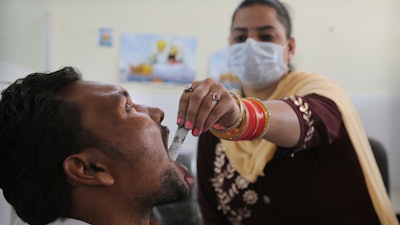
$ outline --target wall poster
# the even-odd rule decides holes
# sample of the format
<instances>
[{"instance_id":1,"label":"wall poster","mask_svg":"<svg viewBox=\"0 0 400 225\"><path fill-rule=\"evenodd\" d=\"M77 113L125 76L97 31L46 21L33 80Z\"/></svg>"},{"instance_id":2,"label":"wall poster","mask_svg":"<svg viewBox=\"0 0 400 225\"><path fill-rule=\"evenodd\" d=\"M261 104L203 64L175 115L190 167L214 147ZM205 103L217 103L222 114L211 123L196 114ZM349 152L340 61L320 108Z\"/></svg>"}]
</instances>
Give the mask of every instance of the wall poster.
<instances>
[{"instance_id":1,"label":"wall poster","mask_svg":"<svg viewBox=\"0 0 400 225\"><path fill-rule=\"evenodd\" d=\"M122 81L151 82L185 84L195 80L196 59L197 39L192 37L188 37L169 35L147 34L122 34L121 39L120 58L119 67L120 77Z\"/></svg>"}]
</instances>

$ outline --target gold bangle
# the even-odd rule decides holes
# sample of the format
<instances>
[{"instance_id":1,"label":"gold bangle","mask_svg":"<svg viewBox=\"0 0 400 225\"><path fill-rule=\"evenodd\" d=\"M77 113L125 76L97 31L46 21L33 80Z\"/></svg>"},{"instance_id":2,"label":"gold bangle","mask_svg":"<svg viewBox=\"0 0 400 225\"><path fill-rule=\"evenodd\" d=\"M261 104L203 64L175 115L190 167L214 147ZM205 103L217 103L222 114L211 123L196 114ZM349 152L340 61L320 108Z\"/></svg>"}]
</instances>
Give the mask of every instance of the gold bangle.
<instances>
[{"instance_id":1,"label":"gold bangle","mask_svg":"<svg viewBox=\"0 0 400 225\"><path fill-rule=\"evenodd\" d=\"M243 103L241 99L237 94L230 92L229 92L234 98L235 101L238 105L240 110L240 114L237 120L230 126L222 130L218 130L212 127L211 127L208 129L212 132L219 133L225 133L230 131L239 126L243 119L244 115L245 112Z\"/></svg>"},{"instance_id":2,"label":"gold bangle","mask_svg":"<svg viewBox=\"0 0 400 225\"><path fill-rule=\"evenodd\" d=\"M234 140L238 137L242 135L245 130L247 130L248 126L248 119L247 117L248 111L246 107L244 107L244 113L240 124L236 127L229 131L225 132L217 132L211 131L212 134L218 138L223 139L230 140Z\"/></svg>"},{"instance_id":3,"label":"gold bangle","mask_svg":"<svg viewBox=\"0 0 400 225\"><path fill-rule=\"evenodd\" d=\"M246 116L247 114L246 126L244 127L240 127L244 130L241 130L240 135L239 135L233 139L236 141L243 140L251 140L250 137L252 137L257 130L257 129L259 122L257 118L256 117L256 110L257 110L252 102L245 98L246 99L242 99L243 102L247 113Z\"/></svg>"}]
</instances>

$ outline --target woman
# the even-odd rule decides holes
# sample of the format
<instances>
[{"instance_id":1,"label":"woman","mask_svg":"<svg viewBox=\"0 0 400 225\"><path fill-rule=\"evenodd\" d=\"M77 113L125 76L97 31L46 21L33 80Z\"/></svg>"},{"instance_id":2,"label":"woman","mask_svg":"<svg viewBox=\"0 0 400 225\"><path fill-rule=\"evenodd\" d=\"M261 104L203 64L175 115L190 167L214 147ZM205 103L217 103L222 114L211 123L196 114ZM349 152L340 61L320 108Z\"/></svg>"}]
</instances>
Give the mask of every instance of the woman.
<instances>
[{"instance_id":1,"label":"woman","mask_svg":"<svg viewBox=\"0 0 400 225\"><path fill-rule=\"evenodd\" d=\"M210 79L195 81L187 87L181 97L177 123L192 130L192 135L199 136L197 164L199 199L204 224L210 225L233 224L314 224L318 225L371 224L398 224L393 212L378 169L358 116L346 95L335 83L319 75L291 70L289 65L295 51L295 40L292 36L291 18L281 1L267 0L248 0L242 2L233 14L230 35L229 64L233 73L239 77L243 88L237 95L229 92L221 85Z\"/></svg>"}]
</instances>

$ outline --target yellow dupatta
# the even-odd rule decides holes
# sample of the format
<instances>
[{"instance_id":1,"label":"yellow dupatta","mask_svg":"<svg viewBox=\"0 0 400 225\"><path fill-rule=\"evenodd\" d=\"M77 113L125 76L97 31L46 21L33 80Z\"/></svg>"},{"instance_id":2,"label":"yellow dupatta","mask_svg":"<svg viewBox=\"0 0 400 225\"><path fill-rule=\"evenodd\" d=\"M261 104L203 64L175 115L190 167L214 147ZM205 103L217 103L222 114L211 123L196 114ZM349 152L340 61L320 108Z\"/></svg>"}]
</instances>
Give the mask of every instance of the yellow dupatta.
<instances>
[{"instance_id":1,"label":"yellow dupatta","mask_svg":"<svg viewBox=\"0 0 400 225\"><path fill-rule=\"evenodd\" d=\"M320 75L304 72L293 72L282 78L276 89L268 99L280 99L294 95L302 96L313 93L331 99L337 106L341 113L344 124L349 135L359 161L372 202L382 225L390 225L399 224L393 210L380 173L363 127L358 115L353 105L345 92L332 81ZM252 141L233 141L221 140L225 153L227 157L240 175L250 182L255 182L259 176L264 176L263 171L266 165L272 158L276 150L276 145L265 140L261 139ZM271 120L273 120L273 111L271 114Z\"/></svg>"}]
</instances>

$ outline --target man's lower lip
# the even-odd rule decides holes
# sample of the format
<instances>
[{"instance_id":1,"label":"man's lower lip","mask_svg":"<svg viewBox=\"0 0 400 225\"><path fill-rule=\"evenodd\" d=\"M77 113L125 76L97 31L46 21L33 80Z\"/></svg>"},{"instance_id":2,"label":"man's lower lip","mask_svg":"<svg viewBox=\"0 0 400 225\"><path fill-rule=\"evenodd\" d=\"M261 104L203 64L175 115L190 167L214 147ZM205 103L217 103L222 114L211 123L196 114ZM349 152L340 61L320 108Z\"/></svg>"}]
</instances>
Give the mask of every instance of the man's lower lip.
<instances>
[{"instance_id":1,"label":"man's lower lip","mask_svg":"<svg viewBox=\"0 0 400 225\"><path fill-rule=\"evenodd\" d=\"M193 187L195 183L194 178L193 176L189 175L187 176L185 176L185 180L189 185Z\"/></svg>"}]
</instances>

